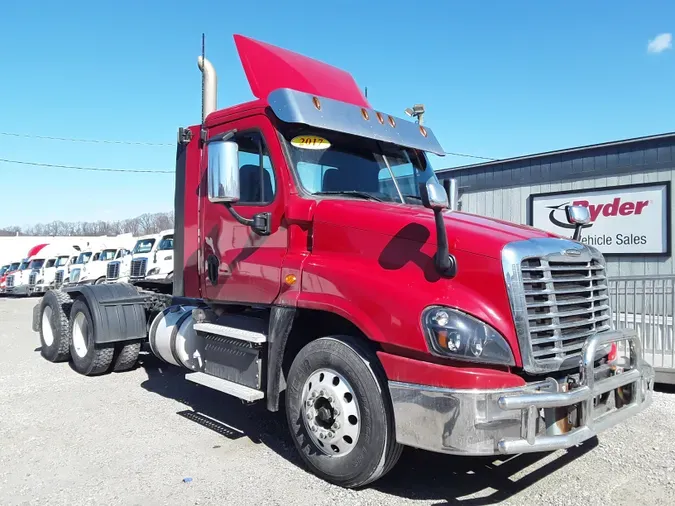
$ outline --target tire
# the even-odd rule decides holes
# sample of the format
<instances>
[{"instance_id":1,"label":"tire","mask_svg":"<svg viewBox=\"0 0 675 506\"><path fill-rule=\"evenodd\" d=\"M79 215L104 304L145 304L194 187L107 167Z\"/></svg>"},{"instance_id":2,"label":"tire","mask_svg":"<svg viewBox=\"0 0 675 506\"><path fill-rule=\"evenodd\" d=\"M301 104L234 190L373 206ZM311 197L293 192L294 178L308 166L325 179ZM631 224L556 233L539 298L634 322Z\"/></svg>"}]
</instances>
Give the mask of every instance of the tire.
<instances>
[{"instance_id":1,"label":"tire","mask_svg":"<svg viewBox=\"0 0 675 506\"><path fill-rule=\"evenodd\" d=\"M102 284L106 281L106 277L101 277L96 280L94 284L96 285L101 284Z\"/></svg>"},{"instance_id":2,"label":"tire","mask_svg":"<svg viewBox=\"0 0 675 506\"><path fill-rule=\"evenodd\" d=\"M305 464L314 474L331 483L347 488L359 487L375 481L392 469L400 456L403 447L396 442L393 412L385 375L375 355L356 339L346 336L331 336L312 341L299 351L290 368L285 396L287 420L292 439Z\"/></svg>"},{"instance_id":3,"label":"tire","mask_svg":"<svg viewBox=\"0 0 675 506\"><path fill-rule=\"evenodd\" d=\"M113 360L114 352L114 344L96 345L94 335L95 330L91 313L84 299L79 298L74 301L70 313L70 325L71 333L70 352L74 369L81 374L89 376L101 374L108 370Z\"/></svg>"},{"instance_id":4,"label":"tire","mask_svg":"<svg viewBox=\"0 0 675 506\"><path fill-rule=\"evenodd\" d=\"M125 344L121 344L119 352L115 358L112 370L116 372L123 372L131 369L136 365L141 347L140 341L135 343Z\"/></svg>"},{"instance_id":5,"label":"tire","mask_svg":"<svg viewBox=\"0 0 675 506\"><path fill-rule=\"evenodd\" d=\"M51 362L61 362L68 361L70 357L70 330L69 315L72 304L72 300L68 294L64 292L49 290L45 294L40 302L39 309L39 329L41 345L41 353L42 357Z\"/></svg>"}]
</instances>

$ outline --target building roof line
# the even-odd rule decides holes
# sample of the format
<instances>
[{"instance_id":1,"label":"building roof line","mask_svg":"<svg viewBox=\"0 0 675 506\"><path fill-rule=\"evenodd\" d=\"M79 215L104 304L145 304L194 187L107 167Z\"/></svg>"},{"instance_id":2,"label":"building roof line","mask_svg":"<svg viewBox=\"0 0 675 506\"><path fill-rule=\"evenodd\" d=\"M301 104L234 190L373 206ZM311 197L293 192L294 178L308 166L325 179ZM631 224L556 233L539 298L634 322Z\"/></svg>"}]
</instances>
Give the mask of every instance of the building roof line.
<instances>
[{"instance_id":1,"label":"building roof line","mask_svg":"<svg viewBox=\"0 0 675 506\"><path fill-rule=\"evenodd\" d=\"M612 147L641 142L675 138L675 132L631 138L617 141L613 141L550 151L526 155L467 165L440 169L436 170L436 173L441 173L476 168L480 168L526 160L571 153L588 150Z\"/></svg>"}]
</instances>

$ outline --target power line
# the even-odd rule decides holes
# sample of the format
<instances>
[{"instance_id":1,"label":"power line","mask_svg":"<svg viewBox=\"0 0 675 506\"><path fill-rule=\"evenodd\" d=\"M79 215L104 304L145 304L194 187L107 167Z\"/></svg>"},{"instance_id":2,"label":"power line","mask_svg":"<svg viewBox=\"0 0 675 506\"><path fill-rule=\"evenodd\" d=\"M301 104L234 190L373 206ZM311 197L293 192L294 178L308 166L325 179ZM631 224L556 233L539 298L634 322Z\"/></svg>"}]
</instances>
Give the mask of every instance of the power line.
<instances>
[{"instance_id":1,"label":"power line","mask_svg":"<svg viewBox=\"0 0 675 506\"><path fill-rule=\"evenodd\" d=\"M449 152L445 152L446 155L449 155L463 157L478 159L486 160L491 161L496 161L500 159L494 158L486 157L468 154Z\"/></svg>"},{"instance_id":2,"label":"power line","mask_svg":"<svg viewBox=\"0 0 675 506\"><path fill-rule=\"evenodd\" d=\"M90 139L72 138L26 134L11 132L0 132L0 135L25 138L30 138L52 140L73 142L94 143L119 144L130 145L157 146L174 146L174 144L136 141L112 140Z\"/></svg>"},{"instance_id":3,"label":"power line","mask_svg":"<svg viewBox=\"0 0 675 506\"><path fill-rule=\"evenodd\" d=\"M87 171L119 172L134 173L170 174L174 174L174 171L158 170L134 169L121 169L111 168L89 167L68 165L64 165L43 163L14 160L0 158L0 162L27 165L39 167L45 167L69 169Z\"/></svg>"}]
</instances>

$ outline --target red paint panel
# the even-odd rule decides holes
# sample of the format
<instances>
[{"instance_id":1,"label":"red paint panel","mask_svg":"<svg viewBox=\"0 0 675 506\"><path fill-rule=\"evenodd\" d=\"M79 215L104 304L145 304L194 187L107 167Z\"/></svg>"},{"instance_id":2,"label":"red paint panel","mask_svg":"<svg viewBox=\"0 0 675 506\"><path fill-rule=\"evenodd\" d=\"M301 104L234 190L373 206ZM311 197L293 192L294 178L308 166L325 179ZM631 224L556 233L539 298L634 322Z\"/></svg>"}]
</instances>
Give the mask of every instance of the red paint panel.
<instances>
[{"instance_id":1,"label":"red paint panel","mask_svg":"<svg viewBox=\"0 0 675 506\"><path fill-rule=\"evenodd\" d=\"M425 362L382 352L377 353L389 380L444 388L459 389L499 389L517 387L525 385L525 381L521 377L508 372L486 368L466 367L456 367Z\"/></svg>"},{"instance_id":2,"label":"red paint panel","mask_svg":"<svg viewBox=\"0 0 675 506\"><path fill-rule=\"evenodd\" d=\"M200 126L193 126L189 128L192 134L192 139L188 145L185 173L184 216L184 270L183 274L184 292L185 297L202 298L199 284L200 276L198 261L199 253L199 244L198 240L199 234L199 197L201 189L201 182L204 175L200 170L200 162L201 152L199 148ZM202 188L206 192L206 185Z\"/></svg>"},{"instance_id":3,"label":"red paint panel","mask_svg":"<svg viewBox=\"0 0 675 506\"><path fill-rule=\"evenodd\" d=\"M234 35L236 46L253 95L261 99L266 99L271 91L281 88L288 88L353 104L362 107L370 107L352 76L348 72L309 57L240 35Z\"/></svg>"}]
</instances>

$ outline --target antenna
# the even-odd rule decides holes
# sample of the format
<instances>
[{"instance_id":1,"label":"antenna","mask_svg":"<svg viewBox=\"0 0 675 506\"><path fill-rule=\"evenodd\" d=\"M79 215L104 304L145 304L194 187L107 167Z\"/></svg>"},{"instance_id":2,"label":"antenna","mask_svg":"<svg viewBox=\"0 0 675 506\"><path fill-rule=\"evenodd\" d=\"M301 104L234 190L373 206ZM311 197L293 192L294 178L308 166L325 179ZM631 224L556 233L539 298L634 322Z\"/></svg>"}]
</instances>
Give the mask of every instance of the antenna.
<instances>
[{"instance_id":1,"label":"antenna","mask_svg":"<svg viewBox=\"0 0 675 506\"><path fill-rule=\"evenodd\" d=\"M366 85L365 90L365 97L367 100L368 96L368 89Z\"/></svg>"}]
</instances>

